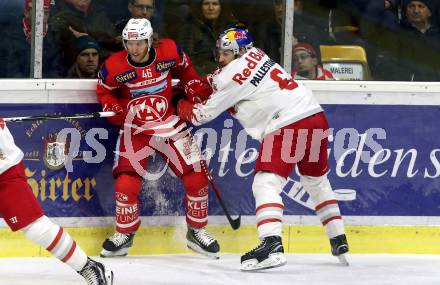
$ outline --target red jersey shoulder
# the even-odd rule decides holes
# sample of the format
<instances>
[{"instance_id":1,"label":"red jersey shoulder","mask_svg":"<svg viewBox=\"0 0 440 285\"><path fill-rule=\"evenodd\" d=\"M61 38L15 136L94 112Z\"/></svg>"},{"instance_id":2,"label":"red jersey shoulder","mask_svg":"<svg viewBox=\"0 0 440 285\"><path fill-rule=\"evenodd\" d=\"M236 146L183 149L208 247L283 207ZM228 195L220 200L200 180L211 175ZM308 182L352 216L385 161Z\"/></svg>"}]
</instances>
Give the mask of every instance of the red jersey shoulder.
<instances>
[{"instance_id":1,"label":"red jersey shoulder","mask_svg":"<svg viewBox=\"0 0 440 285\"><path fill-rule=\"evenodd\" d=\"M172 39L168 38L162 38L164 39L159 39L159 41L156 50L162 54L164 56L172 56L170 57L176 56L182 53L180 46Z\"/></svg>"},{"instance_id":2,"label":"red jersey shoulder","mask_svg":"<svg viewBox=\"0 0 440 285\"><path fill-rule=\"evenodd\" d=\"M116 84L121 84L129 82L137 79L137 74L135 68L128 63L127 56L127 51L123 50L113 54L107 59L105 61L101 67L99 74L99 78L101 79L103 83L110 85L113 83Z\"/></svg>"}]
</instances>

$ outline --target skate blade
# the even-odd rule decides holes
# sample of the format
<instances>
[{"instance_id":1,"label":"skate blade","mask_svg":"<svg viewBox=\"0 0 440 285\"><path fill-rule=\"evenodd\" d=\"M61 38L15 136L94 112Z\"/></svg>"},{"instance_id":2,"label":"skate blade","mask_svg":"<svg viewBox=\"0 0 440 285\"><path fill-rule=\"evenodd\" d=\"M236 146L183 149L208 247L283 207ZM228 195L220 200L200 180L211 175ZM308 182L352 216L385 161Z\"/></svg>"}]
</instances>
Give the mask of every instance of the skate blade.
<instances>
[{"instance_id":1,"label":"skate blade","mask_svg":"<svg viewBox=\"0 0 440 285\"><path fill-rule=\"evenodd\" d=\"M336 257L338 258L338 259L341 264L345 266L349 266L349 262L347 261L346 254L342 254Z\"/></svg>"},{"instance_id":2,"label":"skate blade","mask_svg":"<svg viewBox=\"0 0 440 285\"><path fill-rule=\"evenodd\" d=\"M187 247L193 251L197 253L201 254L208 257L212 259L219 259L219 257L218 253L214 253L203 250L201 247L194 243L190 241L187 241Z\"/></svg>"},{"instance_id":3,"label":"skate blade","mask_svg":"<svg viewBox=\"0 0 440 285\"><path fill-rule=\"evenodd\" d=\"M128 248L122 248L122 249L115 251L108 251L104 249L103 248L100 254L100 257L104 258L113 257L123 257L127 255L128 253Z\"/></svg>"},{"instance_id":4,"label":"skate blade","mask_svg":"<svg viewBox=\"0 0 440 285\"><path fill-rule=\"evenodd\" d=\"M242 263L241 270L250 272L251 271L256 271L269 269L278 267L286 265L287 261L283 253L276 253L269 255L269 257L259 263L256 259L249 260Z\"/></svg>"}]
</instances>

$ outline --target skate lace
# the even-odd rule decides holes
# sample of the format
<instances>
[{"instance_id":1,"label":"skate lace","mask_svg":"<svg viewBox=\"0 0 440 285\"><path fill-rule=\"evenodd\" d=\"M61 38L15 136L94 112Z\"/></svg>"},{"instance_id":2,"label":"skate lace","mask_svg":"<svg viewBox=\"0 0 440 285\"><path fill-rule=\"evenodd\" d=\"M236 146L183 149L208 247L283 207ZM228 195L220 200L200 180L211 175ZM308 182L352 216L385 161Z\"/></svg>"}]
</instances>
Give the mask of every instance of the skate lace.
<instances>
[{"instance_id":1,"label":"skate lace","mask_svg":"<svg viewBox=\"0 0 440 285\"><path fill-rule=\"evenodd\" d=\"M196 229L198 230L194 230L195 236L200 242L206 246L210 245L211 243L215 241L216 240L209 236L205 229Z\"/></svg>"},{"instance_id":2,"label":"skate lace","mask_svg":"<svg viewBox=\"0 0 440 285\"><path fill-rule=\"evenodd\" d=\"M255 248L253 249L248 253L252 254L258 251L265 246L266 242L266 240L264 240Z\"/></svg>"},{"instance_id":3,"label":"skate lace","mask_svg":"<svg viewBox=\"0 0 440 285\"><path fill-rule=\"evenodd\" d=\"M97 273L97 269L92 267L92 265L88 265L81 273L81 274L85 279L88 285L99 285L99 274Z\"/></svg>"},{"instance_id":4,"label":"skate lace","mask_svg":"<svg viewBox=\"0 0 440 285\"><path fill-rule=\"evenodd\" d=\"M119 246L127 242L128 241L130 236L126 234L118 233L116 233L111 237L108 239L117 246Z\"/></svg>"}]
</instances>

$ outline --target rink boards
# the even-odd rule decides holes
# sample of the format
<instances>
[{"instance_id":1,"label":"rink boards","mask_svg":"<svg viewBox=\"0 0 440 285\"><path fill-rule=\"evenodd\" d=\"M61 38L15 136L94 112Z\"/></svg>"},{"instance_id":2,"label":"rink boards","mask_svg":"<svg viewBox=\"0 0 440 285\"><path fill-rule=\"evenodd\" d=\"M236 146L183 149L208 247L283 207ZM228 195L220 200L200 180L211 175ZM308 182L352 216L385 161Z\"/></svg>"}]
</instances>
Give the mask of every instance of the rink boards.
<instances>
[{"instance_id":1,"label":"rink boards","mask_svg":"<svg viewBox=\"0 0 440 285\"><path fill-rule=\"evenodd\" d=\"M440 144L437 138L440 128L436 122L440 114L440 84L340 82L310 82L305 83L312 88L326 112L331 127L329 151L330 170L329 176L347 225L352 252L367 253L440 253L440 217ZM92 255L97 254L104 238L112 233L114 216L113 188L111 174L113 155L118 130L102 119L82 119L76 120L42 121L8 124L18 144L24 151L28 182L49 216L67 228L84 248ZM211 230L220 241L224 252L242 252L257 244L253 200L251 188L254 162L259 145L244 133L237 122L226 114L196 131L217 183L232 214L243 214L243 226L237 231L230 230L214 195L209 196ZM182 202L183 188L158 155L150 160L149 176L145 181L141 197L142 225L130 254L171 253L186 252L184 211ZM6 80L0 86L0 108L2 117L68 113L85 113L99 110L94 93L95 81L35 80ZM313 212L313 205L299 183L298 177L294 172L283 190L285 213L284 240L288 252L329 252L328 243L323 230ZM23 239L21 233L11 233L2 221L0 229L0 256L39 256L47 254ZM67 140L55 142L56 135L62 130L70 132Z\"/></svg>"}]
</instances>

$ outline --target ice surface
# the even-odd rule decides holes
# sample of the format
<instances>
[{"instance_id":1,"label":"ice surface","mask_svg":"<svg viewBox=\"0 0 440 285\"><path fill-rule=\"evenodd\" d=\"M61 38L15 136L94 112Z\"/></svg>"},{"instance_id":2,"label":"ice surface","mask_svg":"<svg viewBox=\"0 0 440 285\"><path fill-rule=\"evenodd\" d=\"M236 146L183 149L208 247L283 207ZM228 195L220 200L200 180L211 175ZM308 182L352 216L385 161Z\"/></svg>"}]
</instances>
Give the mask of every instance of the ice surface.
<instances>
[{"instance_id":1,"label":"ice surface","mask_svg":"<svg viewBox=\"0 0 440 285\"><path fill-rule=\"evenodd\" d=\"M220 260L213 260L194 254L183 254L181 255L162 255L132 256L108 259L94 258L103 262L114 271L115 275L114 285L173 284L192 284L209 285L214 284L231 285L235 284L258 285L298 284L313 285L322 284L329 285L333 284L342 285L364 284L373 285L380 284L389 285L418 284L416 285L440 284L440 255L430 255L352 254L347 257L351 265L347 267L342 266L335 257L324 254L287 254L287 266L259 272L240 272L239 267L240 254L222 254ZM36 285L85 284L84 280L69 267L53 258L0 258L0 285Z\"/></svg>"}]
</instances>

